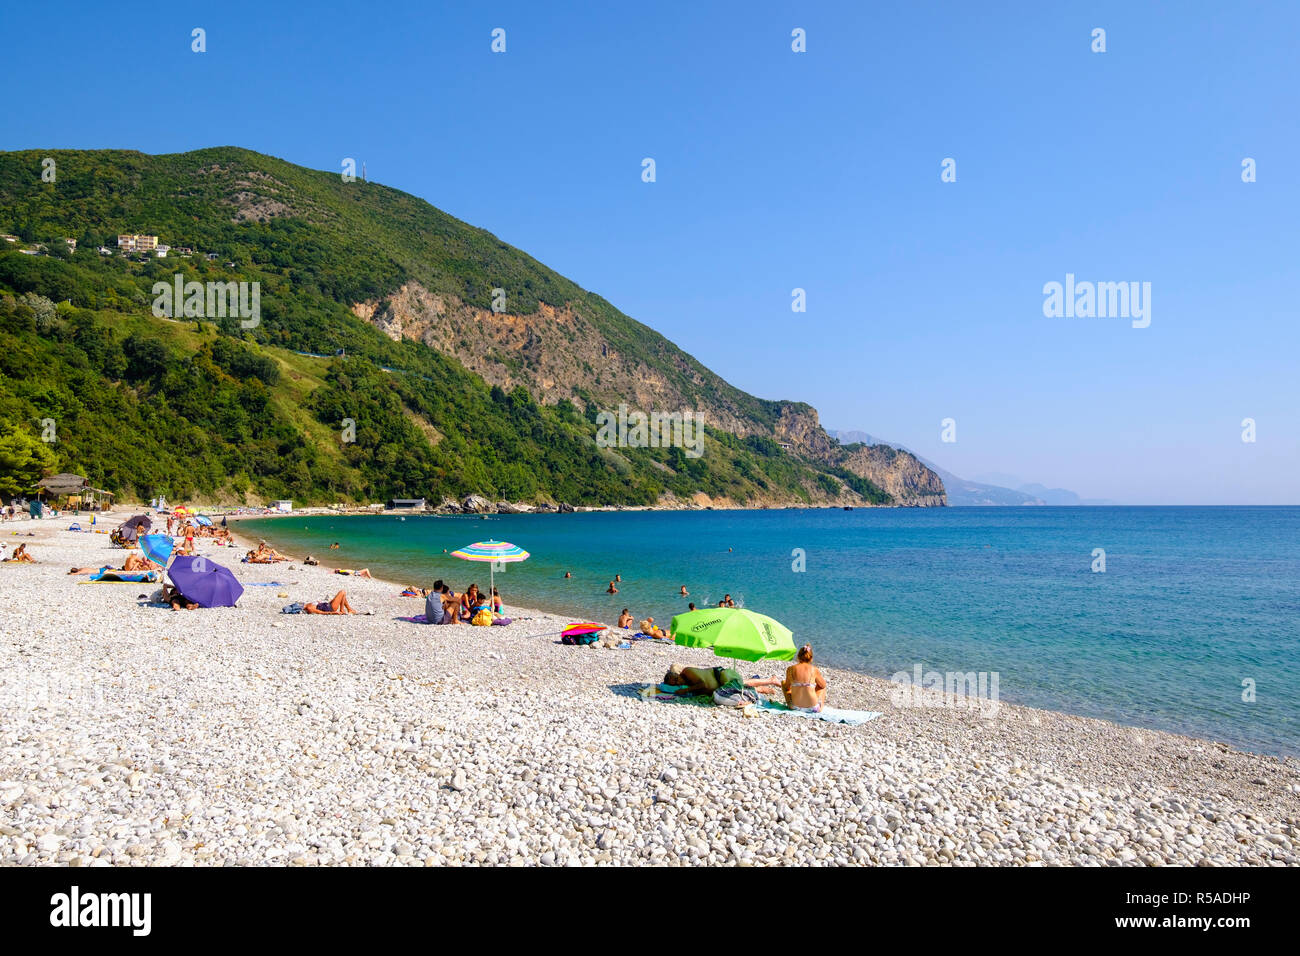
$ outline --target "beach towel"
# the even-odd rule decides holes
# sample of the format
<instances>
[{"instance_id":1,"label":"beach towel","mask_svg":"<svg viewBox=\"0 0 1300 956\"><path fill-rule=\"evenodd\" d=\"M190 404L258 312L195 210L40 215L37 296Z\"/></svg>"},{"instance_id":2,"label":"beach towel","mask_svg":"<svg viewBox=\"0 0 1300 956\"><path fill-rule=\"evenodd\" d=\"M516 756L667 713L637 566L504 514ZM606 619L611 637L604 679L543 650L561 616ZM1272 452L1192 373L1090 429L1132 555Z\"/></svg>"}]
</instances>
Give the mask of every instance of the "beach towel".
<instances>
[{"instance_id":1,"label":"beach towel","mask_svg":"<svg viewBox=\"0 0 1300 956\"><path fill-rule=\"evenodd\" d=\"M771 701L764 701L761 706L762 710L793 716L852 726L857 726L881 716L881 712L857 711L832 708L824 708L819 712L811 712L792 709L782 704Z\"/></svg>"},{"instance_id":2,"label":"beach towel","mask_svg":"<svg viewBox=\"0 0 1300 956\"><path fill-rule=\"evenodd\" d=\"M275 581L271 582L245 582L245 587L281 587L285 586L280 582Z\"/></svg>"},{"instance_id":3,"label":"beach towel","mask_svg":"<svg viewBox=\"0 0 1300 956\"><path fill-rule=\"evenodd\" d=\"M102 568L90 576L89 581L94 582L101 581L123 583L157 583L157 571L127 573L106 568Z\"/></svg>"},{"instance_id":4,"label":"beach towel","mask_svg":"<svg viewBox=\"0 0 1300 956\"><path fill-rule=\"evenodd\" d=\"M672 692L678 689L672 685L652 684L641 688L637 694L645 700L701 706L714 706L712 696L708 694L693 696L677 696Z\"/></svg>"},{"instance_id":5,"label":"beach towel","mask_svg":"<svg viewBox=\"0 0 1300 956\"><path fill-rule=\"evenodd\" d=\"M425 614L421 614L417 615L399 617L398 620L409 623L428 624L429 622Z\"/></svg>"},{"instance_id":6,"label":"beach towel","mask_svg":"<svg viewBox=\"0 0 1300 956\"><path fill-rule=\"evenodd\" d=\"M297 614L304 613L305 605L301 602L295 602L284 607L281 613L286 614Z\"/></svg>"}]
</instances>

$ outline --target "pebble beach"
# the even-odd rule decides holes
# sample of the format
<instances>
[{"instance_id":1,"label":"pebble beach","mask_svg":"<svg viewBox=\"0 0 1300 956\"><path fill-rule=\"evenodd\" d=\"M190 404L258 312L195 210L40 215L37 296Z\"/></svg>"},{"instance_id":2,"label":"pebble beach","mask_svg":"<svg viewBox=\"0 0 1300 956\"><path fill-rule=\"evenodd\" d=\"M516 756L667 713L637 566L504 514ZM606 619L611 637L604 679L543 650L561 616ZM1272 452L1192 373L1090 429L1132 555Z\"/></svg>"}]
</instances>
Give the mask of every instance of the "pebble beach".
<instances>
[{"instance_id":1,"label":"pebble beach","mask_svg":"<svg viewBox=\"0 0 1300 956\"><path fill-rule=\"evenodd\" d=\"M0 865L464 865L717 864L740 865L1294 865L1300 862L1300 761L1238 752L1223 744L1002 703L993 717L977 707L898 707L889 681L826 668L832 706L882 713L859 727L811 721L784 714L644 700L637 692L673 663L714 666L712 653L644 641L627 648L561 646L558 633L570 619L519 608L506 593L510 627L428 627L398 619L423 612L423 600L398 597L402 583L337 576L323 566L239 564L244 548L219 548L200 538L199 552L232 569L247 587L237 607L178 612L140 600L157 585L85 583L69 567L122 563L107 534L68 532L73 517L2 524L0 540L27 544L38 564L0 564ZM341 587L361 616L281 615L289 602L326 599ZM784 663L741 664L747 675L781 676ZM130 514L100 516L105 531Z\"/></svg>"}]
</instances>

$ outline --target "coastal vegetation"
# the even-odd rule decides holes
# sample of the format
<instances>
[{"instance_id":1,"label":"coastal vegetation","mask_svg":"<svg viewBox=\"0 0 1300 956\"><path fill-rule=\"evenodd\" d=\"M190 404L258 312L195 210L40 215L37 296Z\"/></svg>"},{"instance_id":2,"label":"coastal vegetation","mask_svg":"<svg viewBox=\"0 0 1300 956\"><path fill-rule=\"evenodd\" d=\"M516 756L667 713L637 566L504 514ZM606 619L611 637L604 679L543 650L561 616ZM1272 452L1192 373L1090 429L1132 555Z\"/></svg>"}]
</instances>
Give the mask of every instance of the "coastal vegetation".
<instances>
[{"instance_id":1,"label":"coastal vegetation","mask_svg":"<svg viewBox=\"0 0 1300 956\"><path fill-rule=\"evenodd\" d=\"M0 234L0 295L0 446L26 470L11 469L10 483L26 484L35 470L72 470L118 495L243 501L291 498L306 504L479 494L497 499L641 506L700 493L738 503L894 502L896 497L840 464L791 451L771 436L786 403L762 400L733 388L654 332L500 240L398 190L303 168L242 149L219 148L163 157L124 151L0 152ZM390 337L355 313L355 304L377 300L412 281L437 294L489 307L493 288L508 288L514 311L537 310L544 302L579 309L608 342L642 360L688 402L725 402L737 429L706 428L704 455L690 458L679 448L598 448L592 396L580 388L557 402L540 401L528 388L492 385L455 358L420 342ZM151 313L154 285L184 282L260 282L261 313L250 328L236 316L170 320ZM148 232L172 247L167 257L118 253L117 235ZM40 178L46 156L57 163L54 183Z\"/></svg>"}]
</instances>

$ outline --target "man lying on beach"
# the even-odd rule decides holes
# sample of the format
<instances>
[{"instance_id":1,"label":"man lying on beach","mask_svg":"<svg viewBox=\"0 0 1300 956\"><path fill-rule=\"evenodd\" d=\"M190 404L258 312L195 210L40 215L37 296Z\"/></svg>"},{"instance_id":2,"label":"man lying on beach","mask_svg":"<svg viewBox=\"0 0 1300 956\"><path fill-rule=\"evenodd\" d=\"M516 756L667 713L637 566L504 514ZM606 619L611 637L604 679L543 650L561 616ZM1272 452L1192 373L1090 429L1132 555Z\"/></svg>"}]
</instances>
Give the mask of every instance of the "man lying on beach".
<instances>
[{"instance_id":1,"label":"man lying on beach","mask_svg":"<svg viewBox=\"0 0 1300 956\"><path fill-rule=\"evenodd\" d=\"M68 573L72 575L93 573L97 571L124 572L131 573L157 570L161 570L161 566L141 555L133 553L128 555L121 568L106 566L98 567L72 568Z\"/></svg>"},{"instance_id":2,"label":"man lying on beach","mask_svg":"<svg viewBox=\"0 0 1300 956\"><path fill-rule=\"evenodd\" d=\"M198 609L199 605L186 597L173 585L169 584L164 584L162 591L162 596L163 602L169 604L174 611L182 609L189 610L193 610Z\"/></svg>"},{"instance_id":3,"label":"man lying on beach","mask_svg":"<svg viewBox=\"0 0 1300 956\"><path fill-rule=\"evenodd\" d=\"M721 687L731 684L736 684L740 687L749 687L766 694L775 694L782 684L779 678L758 678L744 679L740 673L732 669L719 667L709 668L684 667L675 664L669 668L662 682L666 685L678 687L673 693L677 696L697 696L712 693Z\"/></svg>"},{"instance_id":4,"label":"man lying on beach","mask_svg":"<svg viewBox=\"0 0 1300 956\"><path fill-rule=\"evenodd\" d=\"M315 603L306 603L303 609L305 613L312 614L338 615L343 614L357 614L349 602L345 591L340 590L331 600Z\"/></svg>"},{"instance_id":5,"label":"man lying on beach","mask_svg":"<svg viewBox=\"0 0 1300 956\"><path fill-rule=\"evenodd\" d=\"M364 568L358 570L338 568L334 570L334 573L344 575L352 575L370 579L372 576L368 568ZM279 560L286 560L282 558Z\"/></svg>"}]
</instances>

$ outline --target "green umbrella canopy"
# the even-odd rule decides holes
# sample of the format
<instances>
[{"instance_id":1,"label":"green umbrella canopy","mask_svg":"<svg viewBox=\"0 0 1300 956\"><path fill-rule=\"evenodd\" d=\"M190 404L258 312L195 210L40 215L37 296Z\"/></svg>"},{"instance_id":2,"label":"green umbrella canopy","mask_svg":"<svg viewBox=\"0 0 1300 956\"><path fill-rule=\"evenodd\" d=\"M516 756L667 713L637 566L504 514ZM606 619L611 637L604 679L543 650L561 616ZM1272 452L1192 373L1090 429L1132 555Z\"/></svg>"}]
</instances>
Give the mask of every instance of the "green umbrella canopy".
<instances>
[{"instance_id":1,"label":"green umbrella canopy","mask_svg":"<svg viewBox=\"0 0 1300 956\"><path fill-rule=\"evenodd\" d=\"M676 644L689 647L711 647L717 656L749 661L770 660L791 660L797 655L791 631L770 617L743 608L708 608L673 616L670 625L670 631Z\"/></svg>"}]
</instances>

